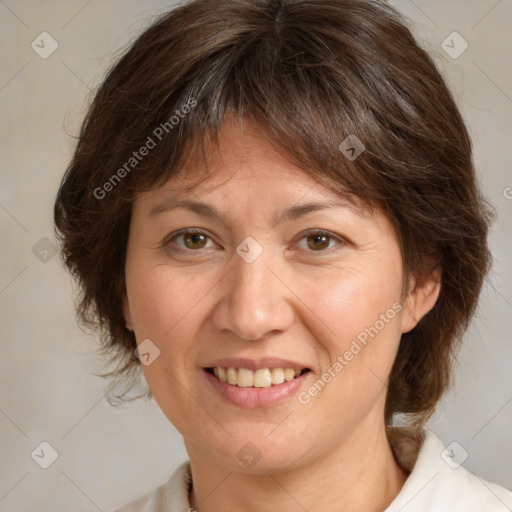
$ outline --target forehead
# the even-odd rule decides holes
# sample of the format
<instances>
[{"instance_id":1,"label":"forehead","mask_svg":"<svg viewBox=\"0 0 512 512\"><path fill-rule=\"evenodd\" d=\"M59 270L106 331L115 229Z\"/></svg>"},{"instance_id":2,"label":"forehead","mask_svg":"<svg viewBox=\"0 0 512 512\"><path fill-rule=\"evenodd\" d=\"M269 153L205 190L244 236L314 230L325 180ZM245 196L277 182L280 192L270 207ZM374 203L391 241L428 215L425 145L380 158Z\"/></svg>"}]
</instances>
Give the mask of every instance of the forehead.
<instances>
[{"instance_id":1,"label":"forehead","mask_svg":"<svg viewBox=\"0 0 512 512\"><path fill-rule=\"evenodd\" d=\"M167 206L174 201L190 201L212 200L227 208L232 204L247 201L257 195L261 199L272 197L279 203L295 203L330 202L333 207L337 201L341 206L352 208L360 214L367 214L372 212L371 205L365 203L358 197L348 193L341 185L328 184L326 177L322 180L320 176L316 179L291 161L280 148L276 147L256 124L244 121L242 126L238 120L230 118L223 124L215 141L211 137L204 139L201 151L190 151L180 168L162 187L152 191L136 195L136 203L145 203L145 209L154 210L160 205Z\"/></svg>"}]
</instances>

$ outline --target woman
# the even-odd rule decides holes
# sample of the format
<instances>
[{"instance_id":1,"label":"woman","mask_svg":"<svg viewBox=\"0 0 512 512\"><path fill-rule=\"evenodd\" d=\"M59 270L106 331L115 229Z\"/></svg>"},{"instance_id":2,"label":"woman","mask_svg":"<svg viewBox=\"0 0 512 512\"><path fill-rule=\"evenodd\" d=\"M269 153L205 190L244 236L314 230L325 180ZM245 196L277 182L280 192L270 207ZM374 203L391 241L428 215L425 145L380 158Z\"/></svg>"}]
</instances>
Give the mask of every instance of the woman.
<instances>
[{"instance_id":1,"label":"woman","mask_svg":"<svg viewBox=\"0 0 512 512\"><path fill-rule=\"evenodd\" d=\"M443 79L396 12L383 2L356 0L276 1L240 0L194 0L168 13L142 34L109 73L94 99L55 204L55 220L65 263L81 285L80 319L100 327L105 351L117 364L114 383L131 382L142 368L151 393L168 419L181 432L190 460L178 468L167 483L118 511L320 510L369 511L512 510L512 493L447 462L444 445L423 427L449 383L452 356L474 312L490 260L486 238L491 214L477 187L468 133ZM408 416L409 428L392 427L396 414Z\"/></svg>"}]
</instances>

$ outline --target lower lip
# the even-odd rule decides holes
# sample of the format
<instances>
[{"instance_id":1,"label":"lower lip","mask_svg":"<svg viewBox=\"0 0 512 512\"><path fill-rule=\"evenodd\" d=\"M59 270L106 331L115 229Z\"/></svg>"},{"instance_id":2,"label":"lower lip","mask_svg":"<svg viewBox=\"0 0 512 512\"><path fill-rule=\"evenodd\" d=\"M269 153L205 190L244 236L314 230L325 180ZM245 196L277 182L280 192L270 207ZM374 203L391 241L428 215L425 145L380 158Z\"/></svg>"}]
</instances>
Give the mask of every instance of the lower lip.
<instances>
[{"instance_id":1,"label":"lower lip","mask_svg":"<svg viewBox=\"0 0 512 512\"><path fill-rule=\"evenodd\" d=\"M264 407L274 405L284 401L294 394L306 379L312 372L308 372L290 381L264 388L246 387L235 386L221 381L216 377L204 369L203 371L206 377L215 390L230 402L241 407L252 408Z\"/></svg>"}]
</instances>

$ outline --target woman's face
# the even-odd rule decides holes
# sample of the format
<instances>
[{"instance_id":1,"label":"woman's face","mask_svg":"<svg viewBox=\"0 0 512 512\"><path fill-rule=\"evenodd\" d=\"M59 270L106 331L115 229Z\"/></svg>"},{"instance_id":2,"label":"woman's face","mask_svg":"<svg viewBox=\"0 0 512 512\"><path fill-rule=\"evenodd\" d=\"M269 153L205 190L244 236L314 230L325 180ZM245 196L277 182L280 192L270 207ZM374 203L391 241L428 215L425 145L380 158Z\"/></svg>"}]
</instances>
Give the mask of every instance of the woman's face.
<instances>
[{"instance_id":1,"label":"woman's face","mask_svg":"<svg viewBox=\"0 0 512 512\"><path fill-rule=\"evenodd\" d=\"M189 452L232 469L255 472L290 468L317 461L356 436L370 436L383 427L387 380L403 332L410 330L438 296L426 295L417 288L402 302L403 269L400 249L392 225L382 213L359 209L308 177L272 148L253 126L242 131L237 124L226 124L221 133L219 151L208 152L208 166L216 170L212 178L188 192L181 190L187 183L174 178L159 190L141 194L133 207L126 261L127 297L124 306L127 327L135 331L145 376L158 405L183 436ZM178 233L186 227L191 233ZM192 177L195 167L188 165Z\"/></svg>"}]
</instances>

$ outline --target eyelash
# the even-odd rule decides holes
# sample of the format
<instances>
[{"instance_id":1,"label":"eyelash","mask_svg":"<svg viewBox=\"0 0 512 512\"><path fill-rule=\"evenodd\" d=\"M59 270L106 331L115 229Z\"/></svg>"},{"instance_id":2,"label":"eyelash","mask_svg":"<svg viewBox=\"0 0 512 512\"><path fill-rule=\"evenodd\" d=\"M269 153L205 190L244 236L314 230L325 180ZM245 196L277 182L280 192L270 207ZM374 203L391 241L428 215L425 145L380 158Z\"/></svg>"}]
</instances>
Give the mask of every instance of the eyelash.
<instances>
[{"instance_id":1,"label":"eyelash","mask_svg":"<svg viewBox=\"0 0 512 512\"><path fill-rule=\"evenodd\" d=\"M203 248L194 250L182 247L173 248L169 245L180 237L189 234L196 234L203 235L213 242L208 233L199 228L185 228L168 236L163 242L162 247L172 252L177 252L181 251L188 252L200 252ZM323 235L328 237L332 240L336 241L337 245L342 245L340 246L348 245L348 242L339 236L327 231L319 229L310 229L301 234L300 240L312 235ZM332 247L316 251L306 249L307 252L315 253L316 252L326 254L324 253L329 253L335 248Z\"/></svg>"}]
</instances>

